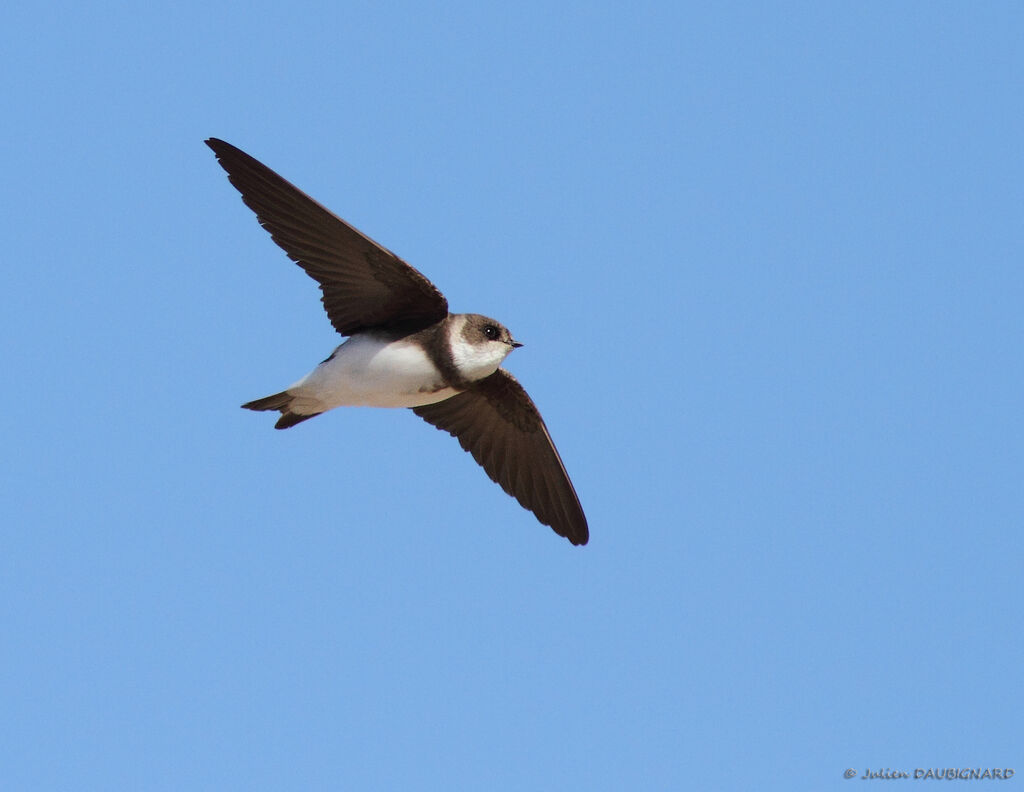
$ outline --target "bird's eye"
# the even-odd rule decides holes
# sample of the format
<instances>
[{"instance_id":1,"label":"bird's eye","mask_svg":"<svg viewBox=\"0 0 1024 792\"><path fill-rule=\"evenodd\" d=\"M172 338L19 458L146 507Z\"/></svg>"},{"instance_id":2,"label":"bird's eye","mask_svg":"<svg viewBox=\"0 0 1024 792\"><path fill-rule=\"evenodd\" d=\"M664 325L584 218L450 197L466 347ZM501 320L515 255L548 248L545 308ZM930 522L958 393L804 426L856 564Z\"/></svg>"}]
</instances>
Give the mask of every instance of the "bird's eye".
<instances>
[{"instance_id":1,"label":"bird's eye","mask_svg":"<svg viewBox=\"0 0 1024 792\"><path fill-rule=\"evenodd\" d=\"M500 335L498 328L493 325L487 325L484 329L484 333L486 337L490 340L497 340Z\"/></svg>"}]
</instances>

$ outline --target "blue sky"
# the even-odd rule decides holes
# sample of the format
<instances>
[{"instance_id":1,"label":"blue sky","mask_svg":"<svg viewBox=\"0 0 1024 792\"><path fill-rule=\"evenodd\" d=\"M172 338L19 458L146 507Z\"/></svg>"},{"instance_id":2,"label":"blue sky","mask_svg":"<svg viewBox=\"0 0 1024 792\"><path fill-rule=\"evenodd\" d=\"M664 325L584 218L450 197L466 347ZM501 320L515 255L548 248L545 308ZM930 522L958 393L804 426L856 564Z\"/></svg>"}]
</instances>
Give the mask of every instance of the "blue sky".
<instances>
[{"instance_id":1,"label":"blue sky","mask_svg":"<svg viewBox=\"0 0 1024 792\"><path fill-rule=\"evenodd\" d=\"M14 3L0 11L2 161L4 450L0 457L0 777L9 789L489 789L850 789L846 768L1016 767L1023 771L1021 570L1024 251L1024 11L1018 3L193 3ZM238 405L291 384L339 342L319 307L317 287L270 242L201 141L215 135L245 149L431 277L456 309L499 317L525 345L506 361L540 406L590 518L591 545L573 549L494 486L454 441L405 411L340 409L283 433Z\"/></svg>"}]
</instances>

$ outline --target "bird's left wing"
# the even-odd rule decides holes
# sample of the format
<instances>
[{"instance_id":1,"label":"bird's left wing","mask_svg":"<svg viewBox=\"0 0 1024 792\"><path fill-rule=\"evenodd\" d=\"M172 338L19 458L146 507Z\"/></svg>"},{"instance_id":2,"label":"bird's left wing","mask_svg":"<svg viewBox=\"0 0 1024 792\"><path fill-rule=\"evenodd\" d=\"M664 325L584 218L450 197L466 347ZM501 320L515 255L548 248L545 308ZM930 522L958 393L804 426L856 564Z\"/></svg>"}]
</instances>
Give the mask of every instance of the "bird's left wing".
<instances>
[{"instance_id":1,"label":"bird's left wing","mask_svg":"<svg viewBox=\"0 0 1024 792\"><path fill-rule=\"evenodd\" d=\"M524 389L512 375L499 368L495 373L473 384L470 389L438 403L413 408L415 413L438 428L456 437L464 449L470 452L491 478L542 522L575 545L585 545L589 538L588 524L577 495L540 414Z\"/></svg>"}]
</instances>

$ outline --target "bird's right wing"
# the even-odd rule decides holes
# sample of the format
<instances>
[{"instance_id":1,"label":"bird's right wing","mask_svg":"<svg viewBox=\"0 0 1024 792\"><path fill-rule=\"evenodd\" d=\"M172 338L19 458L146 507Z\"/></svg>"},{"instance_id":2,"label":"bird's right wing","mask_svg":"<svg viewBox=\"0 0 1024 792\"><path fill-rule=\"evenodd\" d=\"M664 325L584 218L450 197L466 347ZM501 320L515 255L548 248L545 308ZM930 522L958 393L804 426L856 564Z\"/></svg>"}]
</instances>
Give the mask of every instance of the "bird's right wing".
<instances>
[{"instance_id":1,"label":"bird's right wing","mask_svg":"<svg viewBox=\"0 0 1024 792\"><path fill-rule=\"evenodd\" d=\"M447 300L428 279L391 252L364 235L267 167L241 150L219 139L211 138L206 141L247 205L255 212L260 223L271 235L274 241L320 285L324 307L332 324L340 334L349 335L370 328L392 329L413 332L443 319L448 315Z\"/></svg>"}]
</instances>

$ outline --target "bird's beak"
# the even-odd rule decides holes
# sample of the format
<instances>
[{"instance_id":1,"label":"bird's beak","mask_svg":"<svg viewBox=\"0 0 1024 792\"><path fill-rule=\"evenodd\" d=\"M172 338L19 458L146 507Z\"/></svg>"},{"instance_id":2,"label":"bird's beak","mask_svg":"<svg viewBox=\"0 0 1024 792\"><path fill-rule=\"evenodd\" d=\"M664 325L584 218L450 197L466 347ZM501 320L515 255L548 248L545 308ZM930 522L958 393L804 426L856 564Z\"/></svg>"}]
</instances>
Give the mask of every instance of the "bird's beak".
<instances>
[{"instance_id":1,"label":"bird's beak","mask_svg":"<svg viewBox=\"0 0 1024 792\"><path fill-rule=\"evenodd\" d=\"M523 344L514 340L512 340L509 342L512 348L515 349L523 346Z\"/></svg>"}]
</instances>

